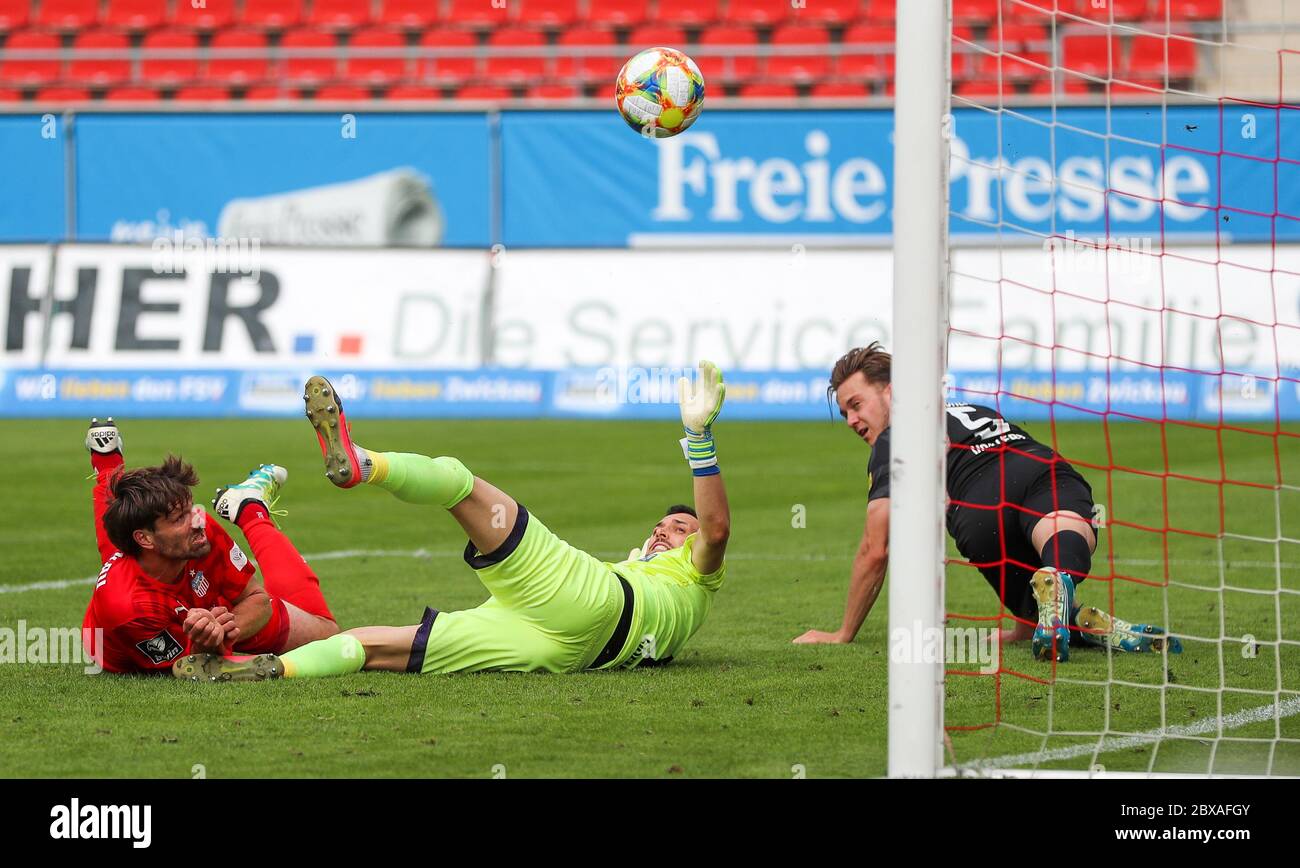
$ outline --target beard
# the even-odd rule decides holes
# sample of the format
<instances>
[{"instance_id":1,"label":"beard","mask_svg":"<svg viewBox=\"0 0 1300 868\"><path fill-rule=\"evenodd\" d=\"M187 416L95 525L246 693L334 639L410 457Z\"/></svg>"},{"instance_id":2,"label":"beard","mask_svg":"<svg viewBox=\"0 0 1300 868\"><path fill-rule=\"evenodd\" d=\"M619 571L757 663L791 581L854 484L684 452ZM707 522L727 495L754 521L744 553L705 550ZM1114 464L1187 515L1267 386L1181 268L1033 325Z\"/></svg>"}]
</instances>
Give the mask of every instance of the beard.
<instances>
[{"instance_id":1,"label":"beard","mask_svg":"<svg viewBox=\"0 0 1300 868\"><path fill-rule=\"evenodd\" d=\"M193 536L187 536L183 541L160 548L159 553L172 560L191 560L201 558L210 553L212 546L210 541L204 536L196 541Z\"/></svg>"}]
</instances>

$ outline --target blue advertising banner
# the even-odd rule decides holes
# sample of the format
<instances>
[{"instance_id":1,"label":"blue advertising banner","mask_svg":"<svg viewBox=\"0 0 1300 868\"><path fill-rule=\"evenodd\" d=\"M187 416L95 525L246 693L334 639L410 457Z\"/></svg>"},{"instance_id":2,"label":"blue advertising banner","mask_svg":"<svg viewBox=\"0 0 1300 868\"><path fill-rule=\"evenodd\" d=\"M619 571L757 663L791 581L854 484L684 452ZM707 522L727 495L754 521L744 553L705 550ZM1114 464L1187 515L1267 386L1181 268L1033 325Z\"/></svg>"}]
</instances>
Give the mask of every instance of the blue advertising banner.
<instances>
[{"instance_id":1,"label":"blue advertising banner","mask_svg":"<svg viewBox=\"0 0 1300 868\"><path fill-rule=\"evenodd\" d=\"M466 371L378 370L326 371L355 415L376 418L569 418L674 420L679 417L675 385L622 369L547 371L498 368ZM1100 421L1104 414L1110 422L1176 420L1205 422L1300 420L1300 382L1239 375L1200 375L1176 371L1097 372L1001 372L955 372L950 379L950 400L995 406L1011 421ZM296 417L302 414L301 385L311 371L166 370L75 370L0 369L0 418L86 417L109 414L138 417ZM838 422L838 412L826 396L826 370L728 373L727 420L801 420Z\"/></svg>"},{"instance_id":2,"label":"blue advertising banner","mask_svg":"<svg viewBox=\"0 0 1300 868\"><path fill-rule=\"evenodd\" d=\"M47 115L0 116L0 240L11 242L58 240L66 236L65 126L62 116Z\"/></svg>"},{"instance_id":3,"label":"blue advertising banner","mask_svg":"<svg viewBox=\"0 0 1300 868\"><path fill-rule=\"evenodd\" d=\"M177 115L115 114L81 116L77 123L77 235L81 241L148 241L180 231L187 237L258 237L264 243L382 246L489 246L489 126L483 114L396 115L390 114L234 114Z\"/></svg>"}]
</instances>

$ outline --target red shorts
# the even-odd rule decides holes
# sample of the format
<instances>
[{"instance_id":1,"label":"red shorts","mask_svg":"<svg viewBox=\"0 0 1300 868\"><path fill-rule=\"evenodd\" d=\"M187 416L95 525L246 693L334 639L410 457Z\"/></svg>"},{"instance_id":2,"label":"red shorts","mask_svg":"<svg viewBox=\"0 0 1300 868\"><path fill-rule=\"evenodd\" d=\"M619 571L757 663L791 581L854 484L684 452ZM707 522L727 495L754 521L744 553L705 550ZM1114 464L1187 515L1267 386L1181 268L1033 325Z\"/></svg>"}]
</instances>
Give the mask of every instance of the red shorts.
<instances>
[{"instance_id":1,"label":"red shorts","mask_svg":"<svg viewBox=\"0 0 1300 868\"><path fill-rule=\"evenodd\" d=\"M252 637L237 644L234 650L240 653L281 653L287 640L290 626L289 614L284 602L277 597L271 597L272 614L270 619L264 627Z\"/></svg>"}]
</instances>

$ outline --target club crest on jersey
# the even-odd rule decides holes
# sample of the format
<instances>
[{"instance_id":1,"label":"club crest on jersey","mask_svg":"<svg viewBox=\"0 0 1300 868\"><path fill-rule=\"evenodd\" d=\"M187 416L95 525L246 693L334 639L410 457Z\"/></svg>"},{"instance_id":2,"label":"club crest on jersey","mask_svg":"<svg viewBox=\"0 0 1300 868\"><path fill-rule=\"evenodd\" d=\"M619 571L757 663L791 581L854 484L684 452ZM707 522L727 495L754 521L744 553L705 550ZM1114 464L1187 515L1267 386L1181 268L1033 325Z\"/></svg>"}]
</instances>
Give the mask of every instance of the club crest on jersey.
<instances>
[{"instance_id":1,"label":"club crest on jersey","mask_svg":"<svg viewBox=\"0 0 1300 868\"><path fill-rule=\"evenodd\" d=\"M196 572L191 569L191 588L198 597L205 597L210 587L210 584L201 570Z\"/></svg>"}]
</instances>

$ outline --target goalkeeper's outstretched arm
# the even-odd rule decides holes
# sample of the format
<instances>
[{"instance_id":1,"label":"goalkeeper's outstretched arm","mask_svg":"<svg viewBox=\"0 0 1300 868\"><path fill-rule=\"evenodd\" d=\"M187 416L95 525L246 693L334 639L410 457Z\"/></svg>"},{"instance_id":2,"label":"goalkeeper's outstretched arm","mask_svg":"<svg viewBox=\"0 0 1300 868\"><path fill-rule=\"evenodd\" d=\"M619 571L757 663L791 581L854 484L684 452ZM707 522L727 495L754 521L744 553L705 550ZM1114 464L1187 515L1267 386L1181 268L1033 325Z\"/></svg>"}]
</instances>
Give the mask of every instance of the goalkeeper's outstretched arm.
<instances>
[{"instance_id":1,"label":"goalkeeper's outstretched arm","mask_svg":"<svg viewBox=\"0 0 1300 868\"><path fill-rule=\"evenodd\" d=\"M686 377L679 380L679 398L682 420L686 436L681 442L694 477L694 502L700 527L692 552L693 565L702 574L707 575L717 571L722 565L730 530L730 514L724 485L718 465L711 427L722 409L726 391L720 370L712 362L700 361L698 376L694 385Z\"/></svg>"}]
</instances>

